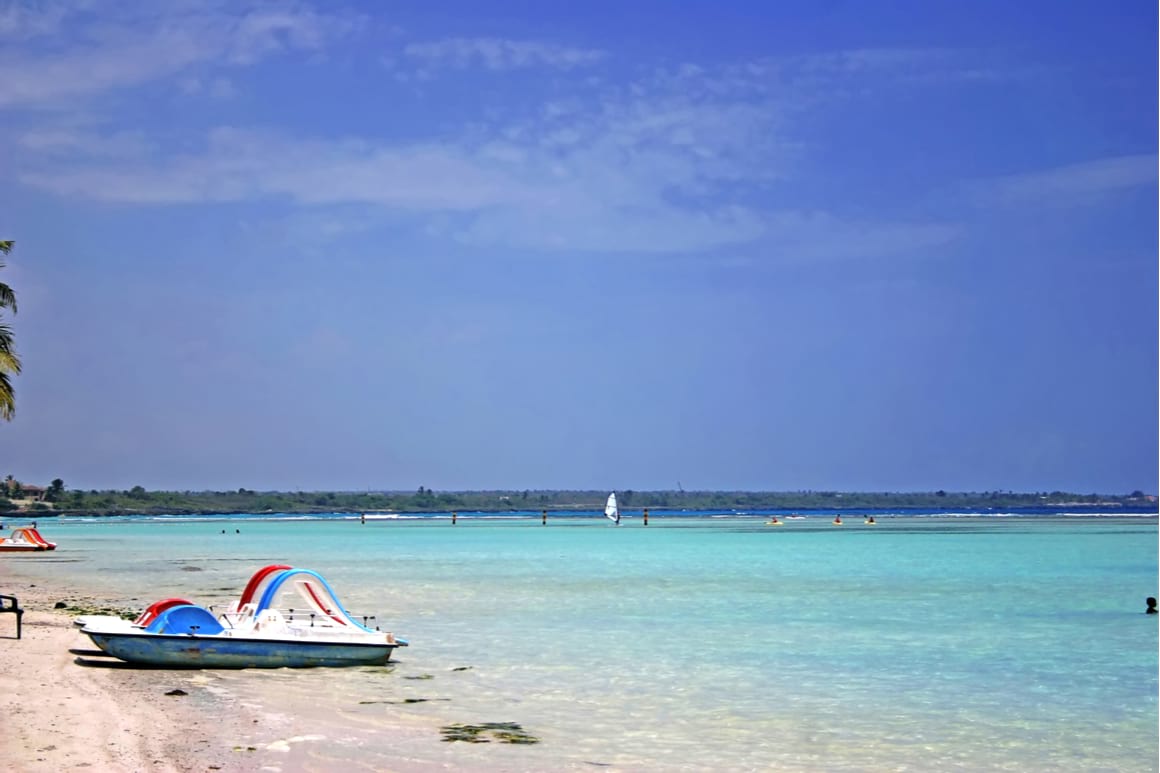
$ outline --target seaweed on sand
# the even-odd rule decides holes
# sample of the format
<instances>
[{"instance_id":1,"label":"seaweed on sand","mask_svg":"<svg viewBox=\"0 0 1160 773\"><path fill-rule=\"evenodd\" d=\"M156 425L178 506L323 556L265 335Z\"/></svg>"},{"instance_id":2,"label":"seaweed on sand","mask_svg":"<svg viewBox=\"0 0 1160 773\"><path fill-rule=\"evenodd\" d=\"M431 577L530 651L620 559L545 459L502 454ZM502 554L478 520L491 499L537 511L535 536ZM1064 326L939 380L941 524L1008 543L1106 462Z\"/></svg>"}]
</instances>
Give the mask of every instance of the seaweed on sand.
<instances>
[{"instance_id":1,"label":"seaweed on sand","mask_svg":"<svg viewBox=\"0 0 1160 773\"><path fill-rule=\"evenodd\" d=\"M443 740L448 742L461 741L472 743L489 743L493 738L500 742L512 744L533 744L538 743L539 739L527 733L518 723L510 722L486 723L473 725L463 724L457 724L447 725L442 728ZM485 737L490 734L491 738Z\"/></svg>"},{"instance_id":2,"label":"seaweed on sand","mask_svg":"<svg viewBox=\"0 0 1160 773\"><path fill-rule=\"evenodd\" d=\"M140 613L123 607L100 606L95 602L86 602L72 599L56 602L54 608L64 610L67 614L75 616L88 615L106 615L119 617L129 620L135 619Z\"/></svg>"}]
</instances>

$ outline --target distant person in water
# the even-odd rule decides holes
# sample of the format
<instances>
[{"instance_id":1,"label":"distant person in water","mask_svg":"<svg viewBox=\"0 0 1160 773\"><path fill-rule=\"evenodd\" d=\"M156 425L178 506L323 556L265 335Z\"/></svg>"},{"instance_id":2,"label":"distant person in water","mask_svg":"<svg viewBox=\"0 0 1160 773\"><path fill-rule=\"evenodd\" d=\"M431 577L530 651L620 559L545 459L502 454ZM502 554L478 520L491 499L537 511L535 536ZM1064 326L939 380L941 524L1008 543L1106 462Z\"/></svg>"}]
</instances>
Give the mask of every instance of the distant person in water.
<instances>
[{"instance_id":1,"label":"distant person in water","mask_svg":"<svg viewBox=\"0 0 1160 773\"><path fill-rule=\"evenodd\" d=\"M1146 614L1157 614L1157 599L1153 597L1148 597L1146 600L1147 605Z\"/></svg>"},{"instance_id":2,"label":"distant person in water","mask_svg":"<svg viewBox=\"0 0 1160 773\"><path fill-rule=\"evenodd\" d=\"M841 525L842 523L841 517L840 515L836 515L833 521L834 525Z\"/></svg>"}]
</instances>

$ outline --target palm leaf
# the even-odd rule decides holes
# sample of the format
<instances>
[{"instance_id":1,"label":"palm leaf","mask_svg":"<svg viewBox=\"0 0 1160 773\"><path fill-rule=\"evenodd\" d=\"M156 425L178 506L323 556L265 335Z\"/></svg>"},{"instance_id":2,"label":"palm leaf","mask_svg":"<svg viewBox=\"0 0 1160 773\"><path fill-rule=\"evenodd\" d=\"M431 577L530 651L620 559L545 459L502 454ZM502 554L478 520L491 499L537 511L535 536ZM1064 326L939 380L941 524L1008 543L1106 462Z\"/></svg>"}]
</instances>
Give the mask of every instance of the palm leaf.
<instances>
[{"instance_id":1,"label":"palm leaf","mask_svg":"<svg viewBox=\"0 0 1160 773\"><path fill-rule=\"evenodd\" d=\"M21 363L15 352L12 330L8 325L0 323L0 419L11 420L15 410L15 395L9 373L18 374L21 370ZM15 313L17 309L15 295L10 286L5 283L0 283L0 309L9 308ZM14 246L12 240L0 240L0 254L9 254ZM0 260L0 269L5 267L4 261Z\"/></svg>"},{"instance_id":2,"label":"palm leaf","mask_svg":"<svg viewBox=\"0 0 1160 773\"><path fill-rule=\"evenodd\" d=\"M11 382L6 373L0 371L0 419L9 420L13 417L15 409L14 392Z\"/></svg>"},{"instance_id":3,"label":"palm leaf","mask_svg":"<svg viewBox=\"0 0 1160 773\"><path fill-rule=\"evenodd\" d=\"M4 324L0 324L0 374L6 372L17 373L21 373L21 364L19 359L14 350L14 341L10 327Z\"/></svg>"}]
</instances>

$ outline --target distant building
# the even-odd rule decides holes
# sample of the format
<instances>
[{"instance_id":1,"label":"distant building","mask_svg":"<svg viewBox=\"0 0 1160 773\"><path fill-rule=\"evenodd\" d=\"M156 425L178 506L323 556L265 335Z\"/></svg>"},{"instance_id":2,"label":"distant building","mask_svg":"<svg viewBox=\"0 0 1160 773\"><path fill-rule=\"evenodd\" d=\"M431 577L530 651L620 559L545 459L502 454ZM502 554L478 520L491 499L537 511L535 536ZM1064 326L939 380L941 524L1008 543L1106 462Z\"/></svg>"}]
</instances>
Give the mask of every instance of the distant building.
<instances>
[{"instance_id":1,"label":"distant building","mask_svg":"<svg viewBox=\"0 0 1160 773\"><path fill-rule=\"evenodd\" d=\"M2 482L7 497L13 499L22 499L37 502L44 502L47 491L46 488L33 485L22 484L14 480Z\"/></svg>"},{"instance_id":2,"label":"distant building","mask_svg":"<svg viewBox=\"0 0 1160 773\"><path fill-rule=\"evenodd\" d=\"M21 488L22 495L24 499L35 501L44 501L47 492L46 488L33 485L22 485Z\"/></svg>"}]
</instances>

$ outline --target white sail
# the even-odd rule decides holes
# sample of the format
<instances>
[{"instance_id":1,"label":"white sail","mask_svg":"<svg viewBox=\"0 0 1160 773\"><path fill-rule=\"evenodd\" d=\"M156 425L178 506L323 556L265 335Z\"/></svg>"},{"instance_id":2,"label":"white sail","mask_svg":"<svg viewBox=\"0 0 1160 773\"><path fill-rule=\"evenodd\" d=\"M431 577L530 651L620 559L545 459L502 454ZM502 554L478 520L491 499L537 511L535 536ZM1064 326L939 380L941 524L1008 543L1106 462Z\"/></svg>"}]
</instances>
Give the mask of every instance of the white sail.
<instances>
[{"instance_id":1,"label":"white sail","mask_svg":"<svg viewBox=\"0 0 1160 773\"><path fill-rule=\"evenodd\" d=\"M614 491L609 496L607 500L604 512L605 516L614 522L618 524L620 520L620 515Z\"/></svg>"}]
</instances>

